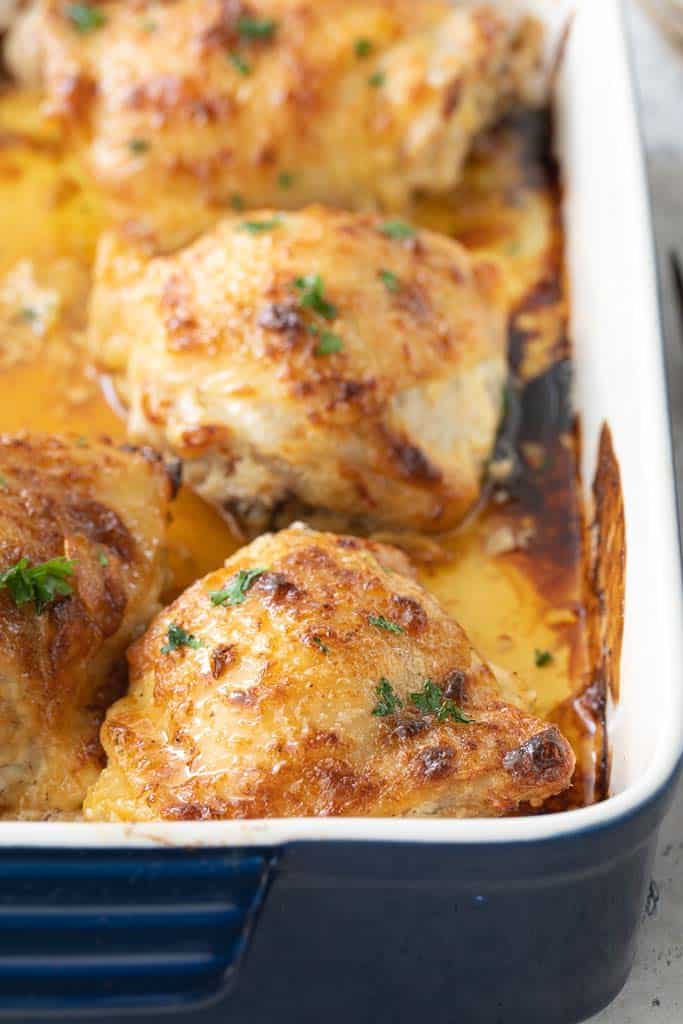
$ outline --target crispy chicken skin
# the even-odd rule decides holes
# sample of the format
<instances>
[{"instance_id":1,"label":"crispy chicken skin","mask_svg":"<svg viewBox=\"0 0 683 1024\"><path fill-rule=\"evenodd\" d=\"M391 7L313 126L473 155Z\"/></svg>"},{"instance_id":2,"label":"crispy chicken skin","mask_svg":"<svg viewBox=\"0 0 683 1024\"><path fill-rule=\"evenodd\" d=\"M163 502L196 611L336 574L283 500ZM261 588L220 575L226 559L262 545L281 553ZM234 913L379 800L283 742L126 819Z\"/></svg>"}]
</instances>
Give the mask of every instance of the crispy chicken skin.
<instances>
[{"instance_id":1,"label":"crispy chicken skin","mask_svg":"<svg viewBox=\"0 0 683 1024\"><path fill-rule=\"evenodd\" d=\"M119 450L107 443L45 436L0 435L0 571L4 572L24 557L33 566L61 556L73 561L72 593L59 596L39 611L33 601L17 605L9 588L0 589L0 742L3 760L0 769L0 813L33 818L79 810L86 788L96 779L104 759L97 735L104 711L125 684L124 650L157 610L163 575L162 548L171 482L162 463L150 454Z\"/></svg>"},{"instance_id":2,"label":"crispy chicken skin","mask_svg":"<svg viewBox=\"0 0 683 1024\"><path fill-rule=\"evenodd\" d=\"M316 201L357 208L379 203L385 208L403 208L415 190L442 190L456 183L472 139L515 102L538 95L540 31L536 23L482 4L454 9L450 0L181 0L165 3L99 2L99 18L84 29L62 0L38 0L19 23L7 46L10 63L20 77L42 74L50 109L87 145L94 174L134 216L144 218L167 237L188 237L188 201L199 195L218 207L238 198L249 206L297 206Z\"/></svg>"},{"instance_id":3,"label":"crispy chicken skin","mask_svg":"<svg viewBox=\"0 0 683 1024\"><path fill-rule=\"evenodd\" d=\"M306 507L325 508L339 517L329 522L439 530L455 524L476 499L500 418L506 369L504 318L490 299L493 278L474 269L465 250L455 241L423 230L405 239L386 236L386 222L369 214L352 214L317 207L281 215L268 211L226 219L191 246L169 257L151 258L116 234L107 235L99 246L88 336L96 359L117 377L129 406L129 435L184 459L186 481L206 499L257 531L268 525L271 512L293 501L294 512L276 521L289 522Z\"/></svg>"},{"instance_id":4,"label":"crispy chicken skin","mask_svg":"<svg viewBox=\"0 0 683 1024\"><path fill-rule=\"evenodd\" d=\"M119 820L242 818L271 816L404 815L491 816L513 811L522 800L537 803L569 786L574 764L572 750L557 729L501 700L493 674L474 651L462 629L411 576L407 559L394 548L354 538L316 532L299 524L277 534L266 534L231 557L224 567L194 584L160 615L129 651L131 691L109 710L101 734L109 764L88 794L83 808L88 819ZM424 708L425 681L431 681L432 705ZM241 603L214 603L235 590ZM185 644L168 643L177 629L184 630Z\"/></svg>"}]
</instances>

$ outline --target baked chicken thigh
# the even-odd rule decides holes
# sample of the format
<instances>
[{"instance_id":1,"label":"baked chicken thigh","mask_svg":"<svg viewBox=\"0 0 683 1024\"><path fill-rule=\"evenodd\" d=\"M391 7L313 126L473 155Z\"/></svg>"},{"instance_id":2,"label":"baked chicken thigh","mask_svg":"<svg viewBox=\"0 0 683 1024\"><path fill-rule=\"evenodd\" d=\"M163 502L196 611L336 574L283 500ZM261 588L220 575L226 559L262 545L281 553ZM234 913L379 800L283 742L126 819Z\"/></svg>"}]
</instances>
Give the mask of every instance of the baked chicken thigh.
<instances>
[{"instance_id":1,"label":"baked chicken thigh","mask_svg":"<svg viewBox=\"0 0 683 1024\"><path fill-rule=\"evenodd\" d=\"M161 462L149 454L119 450L106 443L44 436L0 435L0 805L0 813L31 818L79 810L85 791L101 771L103 757L97 736L104 712L125 684L125 649L156 612L163 578L162 549L171 483Z\"/></svg>"},{"instance_id":2,"label":"baked chicken thigh","mask_svg":"<svg viewBox=\"0 0 683 1024\"><path fill-rule=\"evenodd\" d=\"M539 92L539 27L535 22L482 3L454 8L449 0L186 0L68 4L59 0L37 0L17 23L6 47L9 64L20 77L43 79L49 107L87 147L96 178L118 199L124 209L159 230L166 239L186 240L201 214L188 215L188 204L198 197L208 204L293 207L316 201L357 208L379 203L385 210L404 207L415 190L442 190L456 183L472 139L517 101L533 99Z\"/></svg>"},{"instance_id":3,"label":"baked chicken thigh","mask_svg":"<svg viewBox=\"0 0 683 1024\"><path fill-rule=\"evenodd\" d=\"M97 360L116 377L129 408L128 430L133 441L149 443L184 460L185 480L206 499L254 530L267 526L274 511L294 507L286 522L312 507L325 509L339 517L331 522L438 530L455 524L476 499L501 416L506 368L504 319L492 298L494 277L478 272L459 243L397 221L315 207L282 215L271 211L226 219L192 245L169 257L152 258L113 233L100 242L90 314L89 342Z\"/></svg>"},{"instance_id":4,"label":"baked chicken thigh","mask_svg":"<svg viewBox=\"0 0 683 1024\"><path fill-rule=\"evenodd\" d=\"M574 764L572 751L558 729L502 701L493 674L473 650L463 630L411 576L406 557L389 546L294 526L277 534L264 535L229 559L224 567L194 584L163 612L129 651L130 693L109 709L101 734L109 763L84 801L86 818L108 820L246 818L267 816L404 815L491 816L513 811L522 800L536 804L569 786Z\"/></svg>"}]
</instances>

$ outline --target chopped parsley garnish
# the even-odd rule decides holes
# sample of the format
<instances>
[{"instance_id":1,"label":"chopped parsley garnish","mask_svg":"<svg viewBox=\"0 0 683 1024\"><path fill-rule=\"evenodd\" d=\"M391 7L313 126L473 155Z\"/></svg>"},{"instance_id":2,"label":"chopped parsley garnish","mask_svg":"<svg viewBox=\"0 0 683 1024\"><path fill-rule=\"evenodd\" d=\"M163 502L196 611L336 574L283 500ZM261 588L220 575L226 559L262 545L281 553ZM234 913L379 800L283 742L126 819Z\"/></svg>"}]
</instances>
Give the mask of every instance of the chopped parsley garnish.
<instances>
[{"instance_id":1,"label":"chopped parsley garnish","mask_svg":"<svg viewBox=\"0 0 683 1024\"><path fill-rule=\"evenodd\" d=\"M254 235L256 235L270 231L276 228L280 225L281 221L279 217L275 217L264 221L245 221L240 225L240 229Z\"/></svg>"},{"instance_id":2,"label":"chopped parsley garnish","mask_svg":"<svg viewBox=\"0 0 683 1024\"><path fill-rule=\"evenodd\" d=\"M314 644L319 648L321 652L325 654L329 653L329 649L327 645L323 642L320 636L314 635L311 639Z\"/></svg>"},{"instance_id":3,"label":"chopped parsley garnish","mask_svg":"<svg viewBox=\"0 0 683 1024\"><path fill-rule=\"evenodd\" d=\"M237 26L238 33L244 38L253 39L266 39L272 37L276 27L276 23L274 19L268 18L259 18L243 15L238 19Z\"/></svg>"},{"instance_id":4,"label":"chopped parsley garnish","mask_svg":"<svg viewBox=\"0 0 683 1024\"><path fill-rule=\"evenodd\" d=\"M0 473L0 489L4 492L8 491L8 483L6 477Z\"/></svg>"},{"instance_id":5,"label":"chopped parsley garnish","mask_svg":"<svg viewBox=\"0 0 683 1024\"><path fill-rule=\"evenodd\" d=\"M141 28L144 32L148 33L152 33L156 31L159 27L159 23L153 19L148 19L142 22Z\"/></svg>"},{"instance_id":6,"label":"chopped parsley garnish","mask_svg":"<svg viewBox=\"0 0 683 1024\"><path fill-rule=\"evenodd\" d=\"M364 58L370 55L373 50L373 41L366 37L362 37L355 40L354 49L355 55L359 58Z\"/></svg>"},{"instance_id":7,"label":"chopped parsley garnish","mask_svg":"<svg viewBox=\"0 0 683 1024\"><path fill-rule=\"evenodd\" d=\"M189 647L196 650L203 646L203 642L182 627L172 623L169 626L167 632L167 643L162 646L161 653L168 654L185 646Z\"/></svg>"},{"instance_id":8,"label":"chopped parsley garnish","mask_svg":"<svg viewBox=\"0 0 683 1024\"><path fill-rule=\"evenodd\" d=\"M450 698L445 698L440 708L437 713L437 720L441 722L445 721L449 718L457 722L464 724L469 724L474 721Z\"/></svg>"},{"instance_id":9,"label":"chopped parsley garnish","mask_svg":"<svg viewBox=\"0 0 683 1024\"><path fill-rule=\"evenodd\" d=\"M414 692L409 694L410 700L415 707L425 714L434 714L440 723L450 718L460 723L471 723L472 719L450 698L445 698L441 689L430 680L425 680L422 691Z\"/></svg>"},{"instance_id":10,"label":"chopped parsley garnish","mask_svg":"<svg viewBox=\"0 0 683 1024\"><path fill-rule=\"evenodd\" d=\"M38 318L38 314L37 310L32 307L22 307L19 312L21 319L28 323L34 323Z\"/></svg>"},{"instance_id":11,"label":"chopped parsley garnish","mask_svg":"<svg viewBox=\"0 0 683 1024\"><path fill-rule=\"evenodd\" d=\"M413 238L416 232L412 226L400 220L391 220L383 223L380 228L381 232L388 237L397 240L403 240Z\"/></svg>"},{"instance_id":12,"label":"chopped parsley garnish","mask_svg":"<svg viewBox=\"0 0 683 1024\"><path fill-rule=\"evenodd\" d=\"M409 694L410 700L418 709L424 713L436 713L439 709L443 700L443 694L440 688L434 684L431 680L425 680L422 691L414 692Z\"/></svg>"},{"instance_id":13,"label":"chopped parsley garnish","mask_svg":"<svg viewBox=\"0 0 683 1024\"><path fill-rule=\"evenodd\" d=\"M100 550L97 554L98 561L102 567L107 567L109 564L109 559L107 555L104 551Z\"/></svg>"},{"instance_id":14,"label":"chopped parsley garnish","mask_svg":"<svg viewBox=\"0 0 683 1024\"><path fill-rule=\"evenodd\" d=\"M387 619L382 615L375 616L371 615L367 618L370 624L376 627L397 635L405 633L405 628L398 624Z\"/></svg>"},{"instance_id":15,"label":"chopped parsley garnish","mask_svg":"<svg viewBox=\"0 0 683 1024\"><path fill-rule=\"evenodd\" d=\"M255 569L239 570L226 587L218 591L210 592L210 598L213 605L238 605L244 603L248 591L257 578L268 570L264 566Z\"/></svg>"},{"instance_id":16,"label":"chopped parsley garnish","mask_svg":"<svg viewBox=\"0 0 683 1024\"><path fill-rule=\"evenodd\" d=\"M386 78L385 73L381 71L377 71L370 76L368 80L369 85L374 88L379 88L385 84Z\"/></svg>"},{"instance_id":17,"label":"chopped parsley garnish","mask_svg":"<svg viewBox=\"0 0 683 1024\"><path fill-rule=\"evenodd\" d=\"M324 284L320 274L311 274L295 278L294 285L300 293L299 300L302 307L309 308L330 321L337 317L337 307L324 297Z\"/></svg>"},{"instance_id":18,"label":"chopped parsley garnish","mask_svg":"<svg viewBox=\"0 0 683 1024\"><path fill-rule=\"evenodd\" d=\"M150 145L148 141L142 138L134 138L128 141L128 147L131 152L136 155L140 155L148 151Z\"/></svg>"},{"instance_id":19,"label":"chopped parsley garnish","mask_svg":"<svg viewBox=\"0 0 683 1024\"><path fill-rule=\"evenodd\" d=\"M291 173L286 171L282 171L278 177L278 186L283 189L287 189L291 187L294 181L294 177Z\"/></svg>"},{"instance_id":20,"label":"chopped parsley garnish","mask_svg":"<svg viewBox=\"0 0 683 1024\"><path fill-rule=\"evenodd\" d=\"M65 12L66 16L71 22L76 31L85 34L101 28L106 24L106 17L100 9L87 3L74 3L67 6Z\"/></svg>"},{"instance_id":21,"label":"chopped parsley garnish","mask_svg":"<svg viewBox=\"0 0 683 1024\"><path fill-rule=\"evenodd\" d=\"M241 75L245 76L249 75L251 71L251 67L249 63L241 57L239 53L235 52L231 52L229 55L229 59L232 64Z\"/></svg>"},{"instance_id":22,"label":"chopped parsley garnish","mask_svg":"<svg viewBox=\"0 0 683 1024\"><path fill-rule=\"evenodd\" d=\"M233 194L230 198L230 205L233 210L238 211L242 211L244 208L244 201L241 195L237 194Z\"/></svg>"},{"instance_id":23,"label":"chopped parsley garnish","mask_svg":"<svg viewBox=\"0 0 683 1024\"><path fill-rule=\"evenodd\" d=\"M33 600L36 610L39 614L46 605L61 596L70 596L74 591L68 579L74 574L73 561L63 556L59 556L31 567L27 558L22 558L13 566L0 575L0 589L8 589L14 602L18 607Z\"/></svg>"},{"instance_id":24,"label":"chopped parsley garnish","mask_svg":"<svg viewBox=\"0 0 683 1024\"><path fill-rule=\"evenodd\" d=\"M400 287L400 281L397 275L392 271L384 269L380 269L379 274L380 279L388 291L393 293L398 291Z\"/></svg>"},{"instance_id":25,"label":"chopped parsley garnish","mask_svg":"<svg viewBox=\"0 0 683 1024\"><path fill-rule=\"evenodd\" d=\"M548 650L535 649L534 654L535 665L538 667L544 667L552 663L554 660L552 653Z\"/></svg>"},{"instance_id":26,"label":"chopped parsley garnish","mask_svg":"<svg viewBox=\"0 0 683 1024\"><path fill-rule=\"evenodd\" d=\"M455 721L466 724L473 721L452 699L444 697L442 690L430 680L425 680L422 690L409 694L409 700L416 709L424 714L434 715L439 722L443 722L450 718ZM382 677L375 690L377 702L372 711L373 715L384 717L394 714L403 708L403 702L386 678Z\"/></svg>"},{"instance_id":27,"label":"chopped parsley garnish","mask_svg":"<svg viewBox=\"0 0 683 1024\"><path fill-rule=\"evenodd\" d=\"M342 351L344 347L343 340L339 335L327 330L323 330L320 334L320 339L318 344L315 349L315 355L326 355L336 353Z\"/></svg>"},{"instance_id":28,"label":"chopped parsley garnish","mask_svg":"<svg viewBox=\"0 0 683 1024\"><path fill-rule=\"evenodd\" d=\"M382 677L376 687L375 692L378 701L372 711L373 716L386 717L395 713L403 707L403 703L401 699L395 692L391 684L386 678Z\"/></svg>"}]
</instances>

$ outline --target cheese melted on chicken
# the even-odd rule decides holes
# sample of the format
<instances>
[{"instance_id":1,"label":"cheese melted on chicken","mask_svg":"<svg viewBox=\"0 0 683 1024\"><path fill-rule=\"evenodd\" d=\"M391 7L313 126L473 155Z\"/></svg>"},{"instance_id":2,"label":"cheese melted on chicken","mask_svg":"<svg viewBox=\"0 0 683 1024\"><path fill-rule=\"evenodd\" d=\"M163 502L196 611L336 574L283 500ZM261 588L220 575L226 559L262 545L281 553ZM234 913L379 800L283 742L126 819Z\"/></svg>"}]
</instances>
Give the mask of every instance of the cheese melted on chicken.
<instances>
[{"instance_id":1,"label":"cheese melted on chicken","mask_svg":"<svg viewBox=\"0 0 683 1024\"><path fill-rule=\"evenodd\" d=\"M417 190L441 191L456 184L473 138L515 103L539 97L540 26L485 4L455 8L448 0L179 0L162 4L105 2L90 7L53 0L37 0L18 21L5 47L8 63L19 79L43 81L49 107L86 146L96 178L116 197L121 210L162 231L167 241L185 239L200 227L201 213L188 214L188 204L265 206L296 207L315 201L356 208L379 204L386 209L403 208Z\"/></svg>"},{"instance_id":2,"label":"cheese melted on chicken","mask_svg":"<svg viewBox=\"0 0 683 1024\"><path fill-rule=\"evenodd\" d=\"M459 243L429 232L417 232L402 222L314 207L298 213L278 214L271 211L224 219L215 229L172 257L152 258L113 234L100 244L90 315L90 345L98 360L118 376L129 407L129 436L184 458L186 480L201 496L253 529L263 528L272 512L289 504L327 509L344 522L439 530L457 523L479 495L481 478L495 438L503 401L506 339L503 316L491 301L496 281L490 265L475 267Z\"/></svg>"},{"instance_id":3,"label":"cheese melted on chicken","mask_svg":"<svg viewBox=\"0 0 683 1024\"><path fill-rule=\"evenodd\" d=\"M392 547L297 526L262 537L230 558L223 568L197 582L161 613L129 652L130 694L110 708L101 734L109 763L85 800L84 810L89 819L126 820L227 818L309 815L408 815L491 816L513 811L521 801L539 802L569 786L575 758L559 730L503 701L491 670L480 660L462 629L412 577L405 557Z\"/></svg>"},{"instance_id":4,"label":"cheese melted on chicken","mask_svg":"<svg viewBox=\"0 0 683 1024\"><path fill-rule=\"evenodd\" d=\"M0 813L27 818L79 810L86 790L101 771L103 757L97 734L105 710L125 684L124 651L157 610L163 575L162 550L171 482L159 460L147 454L120 450L110 445L65 438L0 434L0 612L0 750ZM38 566L56 559L64 580L51 601L44 590L30 598L22 581ZM6 572L20 564L12 579L5 579Z\"/></svg>"}]
</instances>

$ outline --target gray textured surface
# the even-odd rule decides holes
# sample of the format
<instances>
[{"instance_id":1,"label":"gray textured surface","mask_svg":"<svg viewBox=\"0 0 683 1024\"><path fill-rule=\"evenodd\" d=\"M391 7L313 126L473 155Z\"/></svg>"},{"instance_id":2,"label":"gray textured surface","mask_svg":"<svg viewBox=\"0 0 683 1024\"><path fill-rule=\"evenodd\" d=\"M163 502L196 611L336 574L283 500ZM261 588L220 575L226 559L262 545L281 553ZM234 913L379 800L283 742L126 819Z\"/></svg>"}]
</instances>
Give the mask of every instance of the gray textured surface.
<instances>
[{"instance_id":1,"label":"gray textured surface","mask_svg":"<svg viewBox=\"0 0 683 1024\"><path fill-rule=\"evenodd\" d=\"M678 479L683 481L683 338L673 299L668 254L675 247L683 256L683 51L672 45L631 0L627 9L640 95L641 111L652 193L657 243L664 289L670 392L673 415ZM625 989L611 1006L592 1020L592 1024L683 1024L683 787L679 787L678 797L662 828L654 876L660 900L651 901L644 919L634 969Z\"/></svg>"}]
</instances>

